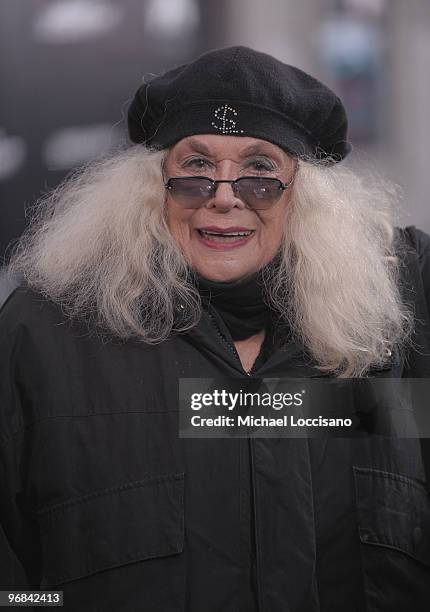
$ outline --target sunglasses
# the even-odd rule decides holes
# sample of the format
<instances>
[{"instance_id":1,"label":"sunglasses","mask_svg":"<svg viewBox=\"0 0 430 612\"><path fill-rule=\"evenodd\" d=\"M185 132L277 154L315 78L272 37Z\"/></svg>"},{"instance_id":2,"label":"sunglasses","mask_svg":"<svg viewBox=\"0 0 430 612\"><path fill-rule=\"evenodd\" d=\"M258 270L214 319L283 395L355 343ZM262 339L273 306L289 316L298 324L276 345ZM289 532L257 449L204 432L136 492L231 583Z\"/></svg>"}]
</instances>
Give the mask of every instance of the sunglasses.
<instances>
[{"instance_id":1,"label":"sunglasses","mask_svg":"<svg viewBox=\"0 0 430 612\"><path fill-rule=\"evenodd\" d=\"M175 200L186 208L199 208L205 205L215 194L219 183L230 183L235 196L239 198L250 208L257 210L264 210L269 208L279 200L284 190L288 188L294 181L295 172L289 183L284 183L280 180L275 178L249 176L241 177L235 180L213 180L207 177L179 177L169 178L165 184L165 188L170 191Z\"/></svg>"}]
</instances>

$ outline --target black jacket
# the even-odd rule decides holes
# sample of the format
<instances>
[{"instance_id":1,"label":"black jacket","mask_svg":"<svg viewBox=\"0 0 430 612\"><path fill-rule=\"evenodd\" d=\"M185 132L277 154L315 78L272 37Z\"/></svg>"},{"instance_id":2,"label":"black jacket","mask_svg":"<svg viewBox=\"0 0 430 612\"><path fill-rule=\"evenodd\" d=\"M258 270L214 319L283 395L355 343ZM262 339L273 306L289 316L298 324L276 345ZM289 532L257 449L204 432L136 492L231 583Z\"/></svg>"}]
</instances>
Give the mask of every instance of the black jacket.
<instances>
[{"instance_id":1,"label":"black jacket","mask_svg":"<svg viewBox=\"0 0 430 612\"><path fill-rule=\"evenodd\" d=\"M178 434L178 378L245 377L228 331L215 310L206 309L197 328L152 347L136 341L102 342L84 327L66 319L59 308L36 294L20 288L8 299L0 314L1 372L0 413L0 589L63 589L65 611L222 612L356 612L428 611L430 607L430 505L419 439L344 439L179 439ZM430 377L430 237L412 228L405 234L417 247L404 257L405 288L415 301L419 323L415 340L423 348L407 356L396 355L384 370L370 372L376 376ZM281 349L264 346L251 375L261 377L317 377L319 373L297 344L291 342Z\"/></svg>"}]
</instances>

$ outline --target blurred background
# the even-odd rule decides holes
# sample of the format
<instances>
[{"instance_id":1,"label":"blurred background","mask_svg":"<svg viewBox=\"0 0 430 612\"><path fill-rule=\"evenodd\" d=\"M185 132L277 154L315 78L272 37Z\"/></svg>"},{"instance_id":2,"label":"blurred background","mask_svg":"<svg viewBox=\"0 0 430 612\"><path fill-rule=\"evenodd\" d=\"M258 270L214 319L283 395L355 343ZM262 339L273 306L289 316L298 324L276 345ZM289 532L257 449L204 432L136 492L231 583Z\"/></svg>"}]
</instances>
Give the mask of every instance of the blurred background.
<instances>
[{"instance_id":1,"label":"blurred background","mask_svg":"<svg viewBox=\"0 0 430 612\"><path fill-rule=\"evenodd\" d=\"M0 257L5 254L7 244L20 235L26 224L25 209L41 195L55 186L70 171L126 141L126 107L141 81L188 60L209 49L229 45L244 44L269 53L310 73L331 86L345 102L350 120L350 138L355 148L351 159L374 167L403 188L404 200L399 216L399 225L413 224L430 233L430 208L428 202L430 187L429 147L430 139L430 2L425 0L203 0L1 0L0 8Z\"/></svg>"}]
</instances>

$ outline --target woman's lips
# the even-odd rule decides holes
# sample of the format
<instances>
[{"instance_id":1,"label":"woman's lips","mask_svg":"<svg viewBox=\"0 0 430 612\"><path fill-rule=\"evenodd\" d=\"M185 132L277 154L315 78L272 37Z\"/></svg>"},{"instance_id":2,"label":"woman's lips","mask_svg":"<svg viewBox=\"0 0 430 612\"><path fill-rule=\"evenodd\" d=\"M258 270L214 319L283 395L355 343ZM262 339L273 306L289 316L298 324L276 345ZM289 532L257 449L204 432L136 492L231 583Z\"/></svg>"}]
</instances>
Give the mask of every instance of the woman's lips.
<instances>
[{"instance_id":1,"label":"woman's lips","mask_svg":"<svg viewBox=\"0 0 430 612\"><path fill-rule=\"evenodd\" d=\"M252 238L256 230L243 227L236 226L225 228L221 228L214 226L207 226L202 228L198 228L197 231L198 238L201 243L210 248L218 250L228 250L242 246L248 243Z\"/></svg>"}]
</instances>

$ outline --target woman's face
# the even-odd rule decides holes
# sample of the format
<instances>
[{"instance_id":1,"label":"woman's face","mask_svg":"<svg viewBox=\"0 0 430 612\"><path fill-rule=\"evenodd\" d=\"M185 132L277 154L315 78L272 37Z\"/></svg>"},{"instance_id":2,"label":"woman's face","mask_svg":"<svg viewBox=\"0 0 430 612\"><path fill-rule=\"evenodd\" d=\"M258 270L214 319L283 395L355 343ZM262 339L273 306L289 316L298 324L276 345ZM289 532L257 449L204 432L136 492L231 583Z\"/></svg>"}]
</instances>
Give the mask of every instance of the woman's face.
<instances>
[{"instance_id":1,"label":"woman's face","mask_svg":"<svg viewBox=\"0 0 430 612\"><path fill-rule=\"evenodd\" d=\"M201 208L187 208L185 203L176 201L173 193L166 191L167 219L169 228L191 266L203 277L217 281L227 281L237 279L255 272L276 256L282 240L286 210L291 194L291 187L283 191L281 197L266 210L253 210L234 194L230 183L220 183L211 198ZM184 176L204 176L217 180L233 180L243 176L260 176L276 178L287 184L294 174L294 160L276 145L255 138L220 135L198 135L184 138L169 149L164 166L165 179Z\"/></svg>"}]
</instances>

